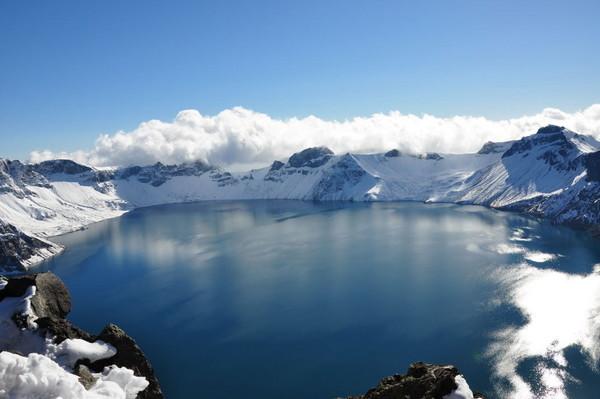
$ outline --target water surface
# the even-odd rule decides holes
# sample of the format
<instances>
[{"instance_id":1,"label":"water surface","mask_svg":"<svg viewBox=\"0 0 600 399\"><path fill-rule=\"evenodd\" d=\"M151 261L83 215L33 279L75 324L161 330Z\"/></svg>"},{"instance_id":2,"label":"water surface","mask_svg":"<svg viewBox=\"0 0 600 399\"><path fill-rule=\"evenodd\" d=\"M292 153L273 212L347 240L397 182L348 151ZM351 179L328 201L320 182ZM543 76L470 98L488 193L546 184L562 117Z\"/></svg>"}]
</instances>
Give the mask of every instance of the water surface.
<instances>
[{"instance_id":1,"label":"water surface","mask_svg":"<svg viewBox=\"0 0 600 399\"><path fill-rule=\"evenodd\" d=\"M95 224L89 229L55 238L68 247L64 254L43 265L61 276L72 293L74 305L70 319L87 330L98 331L109 321L119 324L138 341L151 360L168 398L327 398L364 392L382 377L405 370L409 363L419 360L458 365L472 387L494 397L588 398L600 391L600 379L593 369L600 355L600 272L593 267L600 262L600 244L585 234L513 214L466 206L407 203L318 203L287 201L249 201L245 202L210 202L162 206L136 210L122 217Z\"/></svg>"}]
</instances>

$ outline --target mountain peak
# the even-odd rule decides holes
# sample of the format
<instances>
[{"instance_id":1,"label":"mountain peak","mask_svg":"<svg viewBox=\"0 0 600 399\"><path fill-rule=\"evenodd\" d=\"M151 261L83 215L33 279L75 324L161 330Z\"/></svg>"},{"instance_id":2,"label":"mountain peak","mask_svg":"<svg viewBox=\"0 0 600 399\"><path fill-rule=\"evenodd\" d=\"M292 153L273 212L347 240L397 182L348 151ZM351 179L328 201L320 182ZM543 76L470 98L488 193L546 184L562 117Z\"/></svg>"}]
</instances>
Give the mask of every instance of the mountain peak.
<instances>
[{"instance_id":1,"label":"mountain peak","mask_svg":"<svg viewBox=\"0 0 600 399\"><path fill-rule=\"evenodd\" d=\"M565 130L565 128L564 127L550 124L544 127L540 128L539 128L536 134L550 134L559 133Z\"/></svg>"},{"instance_id":2,"label":"mountain peak","mask_svg":"<svg viewBox=\"0 0 600 399\"><path fill-rule=\"evenodd\" d=\"M497 142L487 141L481 148L481 149L476 153L482 155L500 153L506 151L510 146L513 142L512 141L506 142Z\"/></svg>"},{"instance_id":3,"label":"mountain peak","mask_svg":"<svg viewBox=\"0 0 600 399\"><path fill-rule=\"evenodd\" d=\"M392 149L384 154L384 156L389 158L398 157L401 155L400 151L396 149Z\"/></svg>"},{"instance_id":4,"label":"mountain peak","mask_svg":"<svg viewBox=\"0 0 600 399\"><path fill-rule=\"evenodd\" d=\"M80 174L92 171L92 168L89 167L68 159L56 159L54 160L50 160L44 161L34 165L33 166L35 170L43 175L58 174L60 173L69 175Z\"/></svg>"},{"instance_id":5,"label":"mountain peak","mask_svg":"<svg viewBox=\"0 0 600 399\"><path fill-rule=\"evenodd\" d=\"M322 147L311 147L294 154L289 158L288 162L290 166L295 167L310 167L314 168L325 164L334 153L329 148L321 146Z\"/></svg>"}]
</instances>

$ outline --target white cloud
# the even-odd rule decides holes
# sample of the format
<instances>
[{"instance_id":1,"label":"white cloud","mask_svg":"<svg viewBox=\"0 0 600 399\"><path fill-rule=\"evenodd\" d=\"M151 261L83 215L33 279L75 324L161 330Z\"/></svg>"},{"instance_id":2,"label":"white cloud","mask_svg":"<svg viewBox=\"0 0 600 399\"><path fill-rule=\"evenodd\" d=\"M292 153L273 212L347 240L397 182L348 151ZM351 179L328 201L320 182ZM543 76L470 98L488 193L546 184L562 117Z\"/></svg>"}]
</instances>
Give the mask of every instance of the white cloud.
<instances>
[{"instance_id":1,"label":"white cloud","mask_svg":"<svg viewBox=\"0 0 600 399\"><path fill-rule=\"evenodd\" d=\"M550 123L561 125L583 134L591 134L600 139L600 103L580 111L567 113L557 109L548 108L535 115L496 121L480 117L460 116L441 118L429 115L418 116L395 111L385 114L374 114L368 117L358 117L344 121L328 121L313 116L283 120L272 118L268 115L239 107L225 110L214 116L203 116L196 110L182 110L172 122L153 120L141 123L134 131L101 135L91 150L71 153L53 153L49 151L33 151L29 159L33 162L54 158L70 158L77 161L97 166L109 166L152 163L159 161L166 163L176 163L201 159L214 164L241 168L267 164L276 159L285 159L294 152L311 146L328 145L335 153L354 152L380 152L395 148L412 153L433 152L459 153L476 151L487 141L502 141L514 139L533 133L540 127Z\"/></svg>"}]
</instances>

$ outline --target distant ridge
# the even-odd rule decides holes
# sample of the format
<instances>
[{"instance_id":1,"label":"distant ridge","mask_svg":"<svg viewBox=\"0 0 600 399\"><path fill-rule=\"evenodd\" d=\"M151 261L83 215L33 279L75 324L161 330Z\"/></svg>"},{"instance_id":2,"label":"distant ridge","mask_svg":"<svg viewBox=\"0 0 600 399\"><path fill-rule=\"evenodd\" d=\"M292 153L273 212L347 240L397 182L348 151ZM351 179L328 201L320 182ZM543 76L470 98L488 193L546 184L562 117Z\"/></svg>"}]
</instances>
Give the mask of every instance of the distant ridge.
<instances>
[{"instance_id":1,"label":"distant ridge","mask_svg":"<svg viewBox=\"0 0 600 399\"><path fill-rule=\"evenodd\" d=\"M555 222L593 228L600 226L600 143L592 137L578 134L559 126L549 125L519 140L500 143L487 143L475 154L445 154L429 153L418 155L403 154L396 148L382 154L335 154L327 147L312 147L291 155L287 161L274 161L269 167L240 173L232 173L202 162L167 165L132 166L100 170L68 160L52 160L32 165L0 158L0 221L19 230L23 237L45 237L80 229L91 223L117 216L138 207L170 203L210 200L289 199L324 201L391 201L404 200L484 205L493 208L517 211L548 218ZM56 252L33 248L31 252L25 251L20 267L24 269L35 260L44 259ZM0 254L7 259L9 249Z\"/></svg>"}]
</instances>

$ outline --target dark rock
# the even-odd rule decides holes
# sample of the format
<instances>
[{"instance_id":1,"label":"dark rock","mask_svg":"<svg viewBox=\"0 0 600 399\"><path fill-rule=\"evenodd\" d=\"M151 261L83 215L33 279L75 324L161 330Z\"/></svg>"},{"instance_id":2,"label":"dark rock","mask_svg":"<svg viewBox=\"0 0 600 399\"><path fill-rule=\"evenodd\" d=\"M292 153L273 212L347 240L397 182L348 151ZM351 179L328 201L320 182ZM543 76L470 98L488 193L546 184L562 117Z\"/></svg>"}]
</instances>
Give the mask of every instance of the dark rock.
<instances>
[{"instance_id":1,"label":"dark rock","mask_svg":"<svg viewBox=\"0 0 600 399\"><path fill-rule=\"evenodd\" d=\"M442 156L437 153L427 153L421 156L420 155L420 159L431 160L442 160L443 158Z\"/></svg>"},{"instance_id":2,"label":"dark rock","mask_svg":"<svg viewBox=\"0 0 600 399\"><path fill-rule=\"evenodd\" d=\"M281 182L282 180L280 171L285 165L283 162L278 161L274 161L269 169L269 171L265 174L264 179L266 181Z\"/></svg>"},{"instance_id":3,"label":"dark rock","mask_svg":"<svg viewBox=\"0 0 600 399\"><path fill-rule=\"evenodd\" d=\"M284 163L276 160L276 161L273 162L269 170L271 173L271 171L275 171L281 169L284 165Z\"/></svg>"},{"instance_id":4,"label":"dark rock","mask_svg":"<svg viewBox=\"0 0 600 399\"><path fill-rule=\"evenodd\" d=\"M150 184L156 188L160 186L175 176L199 176L208 171L214 170L215 168L202 161L196 161L191 163L184 163L177 165L165 165L159 162L149 166L132 166L120 169L113 173L114 178L119 179L128 179L134 176L141 182Z\"/></svg>"},{"instance_id":5,"label":"dark rock","mask_svg":"<svg viewBox=\"0 0 600 399\"><path fill-rule=\"evenodd\" d=\"M127 167L121 170L118 176L121 179L127 179L132 176L138 175L141 171L143 167L137 166L130 166L132 167Z\"/></svg>"},{"instance_id":6,"label":"dark rock","mask_svg":"<svg viewBox=\"0 0 600 399\"><path fill-rule=\"evenodd\" d=\"M231 173L222 171L215 169L216 170L212 170L210 176L211 180L215 181L219 187L227 186L228 185L232 185L238 182L237 179L235 179Z\"/></svg>"},{"instance_id":7,"label":"dark rock","mask_svg":"<svg viewBox=\"0 0 600 399\"><path fill-rule=\"evenodd\" d=\"M36 292L31 301L33 309L38 318L36 322L38 327L37 331L43 336L52 337L54 342L58 344L66 339L81 339L91 342L101 340L113 346L118 351L113 357L96 361L92 363L86 359L81 360L76 363L74 369L83 385L87 387L92 386L95 380L90 372L102 372L105 367L114 365L131 369L135 375L145 377L150 384L145 390L138 394L138 398L145 399L159 399L163 398L160 386L152 367L135 341L116 325L110 324L104 328L97 337L80 329L65 319L71 308L71 301L69 293L62 281L51 272L46 272L7 279L6 285L0 292L0 301L7 297L19 297L24 296L30 286L36 286ZM13 321L21 328L27 328L26 320L18 315L13 315Z\"/></svg>"},{"instance_id":8,"label":"dark rock","mask_svg":"<svg viewBox=\"0 0 600 399\"><path fill-rule=\"evenodd\" d=\"M497 153L501 152L505 150L506 143L497 143L489 141L488 140L481 148L481 149L476 153L481 155L488 154Z\"/></svg>"},{"instance_id":9,"label":"dark rock","mask_svg":"<svg viewBox=\"0 0 600 399\"><path fill-rule=\"evenodd\" d=\"M113 324L108 324L96 338L112 345L118 351L113 357L96 361L92 363L88 361L83 361L78 364L84 364L94 372L100 372L106 367L113 364L132 369L136 375L144 376L149 381L150 385L137 396L141 399L154 399L163 397L158 381L155 376L153 369L140 348L131 337L130 337L120 328Z\"/></svg>"},{"instance_id":10,"label":"dark rock","mask_svg":"<svg viewBox=\"0 0 600 399\"><path fill-rule=\"evenodd\" d=\"M93 181L99 183L106 182L111 180L115 178L115 172L110 170L99 170L101 171L96 171L94 175L91 179Z\"/></svg>"},{"instance_id":11,"label":"dark rock","mask_svg":"<svg viewBox=\"0 0 600 399\"><path fill-rule=\"evenodd\" d=\"M333 154L331 150L326 147L313 147L304 150L300 152L294 154L289 158L288 163L291 167L299 168L300 167L308 167L313 168L321 166L329 160Z\"/></svg>"},{"instance_id":12,"label":"dark rock","mask_svg":"<svg viewBox=\"0 0 600 399\"><path fill-rule=\"evenodd\" d=\"M537 133L535 134L550 134L562 132L565 128L560 126L554 125L548 125L546 126L538 129Z\"/></svg>"},{"instance_id":13,"label":"dark rock","mask_svg":"<svg viewBox=\"0 0 600 399\"><path fill-rule=\"evenodd\" d=\"M398 157L401 155L400 151L396 149L392 149L384 154L384 156L389 158Z\"/></svg>"},{"instance_id":14,"label":"dark rock","mask_svg":"<svg viewBox=\"0 0 600 399\"><path fill-rule=\"evenodd\" d=\"M584 159L584 164L587 170L587 180L590 181L600 182L600 151L592 153L585 154Z\"/></svg>"},{"instance_id":15,"label":"dark rock","mask_svg":"<svg viewBox=\"0 0 600 399\"><path fill-rule=\"evenodd\" d=\"M36 285L36 292L31 301L33 309L37 316L41 318L52 318L63 319L70 311L71 307L70 296L66 288L60 279L50 272L36 274L17 277L8 279L5 288L0 291L0 301L7 297L19 297L24 295L29 287Z\"/></svg>"},{"instance_id":16,"label":"dark rock","mask_svg":"<svg viewBox=\"0 0 600 399\"><path fill-rule=\"evenodd\" d=\"M5 271L25 271L25 264L31 257L36 255L40 250L45 249L55 252L59 252L59 247L52 244L29 235L25 233L13 225L0 221L0 264Z\"/></svg>"},{"instance_id":17,"label":"dark rock","mask_svg":"<svg viewBox=\"0 0 600 399\"><path fill-rule=\"evenodd\" d=\"M36 293L31 300L33 309L38 317L45 317L64 318L70 311L71 307L70 296L66 288L60 279L50 272L36 274L17 277L8 279L5 288L0 291L0 301L7 297L19 297L24 295L29 287L36 285Z\"/></svg>"},{"instance_id":18,"label":"dark rock","mask_svg":"<svg viewBox=\"0 0 600 399\"><path fill-rule=\"evenodd\" d=\"M71 175L80 174L92 171L92 168L77 163L71 160L63 159L58 159L56 160L52 160L46 161L36 164L32 166L35 171L45 176L62 173Z\"/></svg>"},{"instance_id":19,"label":"dark rock","mask_svg":"<svg viewBox=\"0 0 600 399\"><path fill-rule=\"evenodd\" d=\"M61 280L57 276L50 272L36 274L34 278L36 288L36 292L31 301L32 306L35 313L38 317L46 317L58 319L62 319L67 316L71 309L71 302L69 292Z\"/></svg>"},{"instance_id":20,"label":"dark rock","mask_svg":"<svg viewBox=\"0 0 600 399\"><path fill-rule=\"evenodd\" d=\"M461 373L453 366L436 365L419 362L411 365L405 375L398 374L382 379L377 386L363 395L349 398L347 399L440 399L449 394L458 387L454 378ZM475 397L484 398L480 395Z\"/></svg>"},{"instance_id":21,"label":"dark rock","mask_svg":"<svg viewBox=\"0 0 600 399\"><path fill-rule=\"evenodd\" d=\"M11 278L7 279L7 283L4 288L0 292L0 302L7 297L19 297L24 296L28 288L35 284L35 275L26 275L19 277Z\"/></svg>"},{"instance_id":22,"label":"dark rock","mask_svg":"<svg viewBox=\"0 0 600 399\"><path fill-rule=\"evenodd\" d=\"M562 154L566 154L571 151L576 149L575 145L568 140L563 132L562 128L556 131L553 127L547 130L543 130L543 134L537 134L525 137L513 143L509 149L502 155L502 158L506 158L518 154L525 154L525 155L535 147L539 147L545 145L553 151L558 152L562 150ZM547 129L545 127L539 130Z\"/></svg>"},{"instance_id":23,"label":"dark rock","mask_svg":"<svg viewBox=\"0 0 600 399\"><path fill-rule=\"evenodd\" d=\"M45 317L36 319L36 323L39 328L49 332L50 336L54 336L54 341L57 345L67 339L82 339L91 342L95 340L93 336L87 332L75 326L68 321L63 319L56 319L48 317Z\"/></svg>"},{"instance_id":24,"label":"dark rock","mask_svg":"<svg viewBox=\"0 0 600 399\"><path fill-rule=\"evenodd\" d=\"M327 170L323 172L322 178L318 182L313 188L312 197L315 200L321 200L329 198L336 198L336 194L342 192L344 188L354 186L360 182L367 173L357 162L355 158L350 153L343 156Z\"/></svg>"},{"instance_id":25,"label":"dark rock","mask_svg":"<svg viewBox=\"0 0 600 399\"><path fill-rule=\"evenodd\" d=\"M51 188L47 179L35 170L35 165L24 164L17 160L11 161L13 160L0 159L0 191L5 192L10 192L20 198L22 198L23 193L30 195L32 194L27 187L29 185Z\"/></svg>"}]
</instances>

